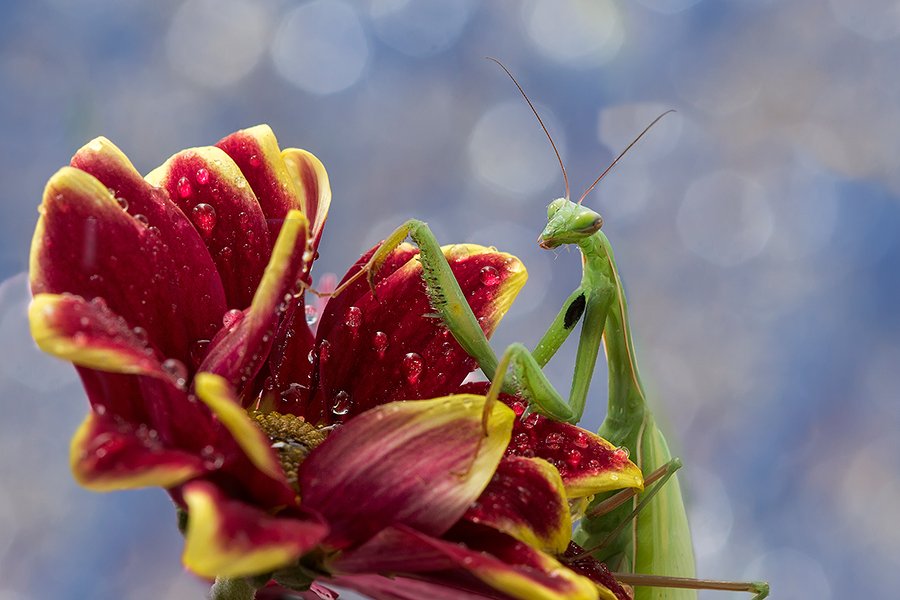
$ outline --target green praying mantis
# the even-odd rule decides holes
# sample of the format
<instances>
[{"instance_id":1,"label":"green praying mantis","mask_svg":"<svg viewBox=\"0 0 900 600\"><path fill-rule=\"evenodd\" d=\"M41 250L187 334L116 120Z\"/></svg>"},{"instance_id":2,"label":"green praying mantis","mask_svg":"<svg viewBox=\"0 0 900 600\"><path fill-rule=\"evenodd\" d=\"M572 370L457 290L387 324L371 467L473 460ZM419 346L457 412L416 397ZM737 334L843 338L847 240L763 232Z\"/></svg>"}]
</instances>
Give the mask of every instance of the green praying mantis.
<instances>
[{"instance_id":1,"label":"green praying mantis","mask_svg":"<svg viewBox=\"0 0 900 600\"><path fill-rule=\"evenodd\" d=\"M605 345L608 368L608 413L597 433L613 444L628 449L632 459L645 474L657 470L648 483L663 473L665 478L638 496L626 491L595 498L575 530L574 540L599 560L606 563L620 581L636 587L636 600L695 600L697 588L752 592L760 600L768 595L768 584L695 580L694 558L687 518L675 470L681 464L672 456L649 406L638 368L623 287L608 238L601 232L601 215L569 199L568 181L560 155L553 144L566 182L566 197L554 200L548 207L548 222L539 239L540 245L549 250L564 245L577 245L583 257L583 280L567 300L533 351L518 343L508 347L499 361L456 281L440 247L426 223L410 219L388 237L357 275L368 274L370 284L389 253L409 236L418 246L431 304L447 328L468 354L476 359L485 376L495 382L502 377L502 391L517 394L529 401L529 411L574 424L581 419L601 343ZM541 371L563 344L579 322L583 320L569 398L564 400ZM525 93L506 68L495 60L513 80L547 133L545 126ZM622 156L624 151L582 196L582 200ZM626 148L626 152L658 121L662 114Z\"/></svg>"}]
</instances>

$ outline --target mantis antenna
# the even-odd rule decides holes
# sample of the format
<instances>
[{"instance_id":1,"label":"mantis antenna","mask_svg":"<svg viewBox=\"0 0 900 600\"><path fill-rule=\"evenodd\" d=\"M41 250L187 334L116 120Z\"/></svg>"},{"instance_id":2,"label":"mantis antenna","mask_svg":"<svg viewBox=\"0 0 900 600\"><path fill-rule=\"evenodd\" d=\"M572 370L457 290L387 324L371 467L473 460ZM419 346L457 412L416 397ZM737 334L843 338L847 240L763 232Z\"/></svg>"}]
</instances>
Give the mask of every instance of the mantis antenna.
<instances>
[{"instance_id":1,"label":"mantis antenna","mask_svg":"<svg viewBox=\"0 0 900 600\"><path fill-rule=\"evenodd\" d=\"M547 136L552 146L561 167L565 183L566 193L565 197L568 201L570 195L569 185L566 171L562 160L558 150L540 116L532 103L514 77L504 65L499 61L491 57L485 57L498 64L506 73L511 79L521 93L538 120L543 130ZM673 108L660 115L643 130L592 184L582 195L577 203L579 206L587 195L624 155L643 135L665 115L676 111Z\"/></svg>"}]
</instances>

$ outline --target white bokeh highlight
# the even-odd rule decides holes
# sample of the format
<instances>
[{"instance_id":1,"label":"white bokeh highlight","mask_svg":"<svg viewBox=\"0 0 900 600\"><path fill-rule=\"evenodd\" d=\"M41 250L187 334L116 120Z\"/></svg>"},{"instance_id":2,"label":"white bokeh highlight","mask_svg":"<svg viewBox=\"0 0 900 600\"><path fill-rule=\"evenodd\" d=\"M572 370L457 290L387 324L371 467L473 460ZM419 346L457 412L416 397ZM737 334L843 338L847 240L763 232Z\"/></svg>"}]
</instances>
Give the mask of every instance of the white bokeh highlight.
<instances>
[{"instance_id":1,"label":"white bokeh highlight","mask_svg":"<svg viewBox=\"0 0 900 600\"><path fill-rule=\"evenodd\" d=\"M319 95L328 95L345 90L357 83L365 71L369 54L369 45L359 16L350 4L337 0L315 0L292 9L283 18L271 46L271 52L275 67L280 76L303 91Z\"/></svg>"},{"instance_id":2,"label":"white bokeh highlight","mask_svg":"<svg viewBox=\"0 0 900 600\"><path fill-rule=\"evenodd\" d=\"M615 4L609 0L576 0L565 2L554 0L537 0L523 5L523 19L528 36L538 51L548 57L569 67L593 67L607 63L617 55L624 41L624 33L621 16Z\"/></svg>"}]
</instances>

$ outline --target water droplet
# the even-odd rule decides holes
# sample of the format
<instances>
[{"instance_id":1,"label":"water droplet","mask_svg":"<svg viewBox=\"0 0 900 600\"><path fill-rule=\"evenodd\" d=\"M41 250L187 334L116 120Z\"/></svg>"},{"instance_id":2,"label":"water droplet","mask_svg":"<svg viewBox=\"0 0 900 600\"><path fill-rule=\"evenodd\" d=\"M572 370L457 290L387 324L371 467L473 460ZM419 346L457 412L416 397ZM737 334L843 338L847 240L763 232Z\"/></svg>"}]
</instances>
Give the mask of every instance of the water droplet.
<instances>
[{"instance_id":1,"label":"water droplet","mask_svg":"<svg viewBox=\"0 0 900 600\"><path fill-rule=\"evenodd\" d=\"M373 348L378 354L381 359L384 355L390 343L389 336L385 332L377 331L374 335L372 341Z\"/></svg>"},{"instance_id":2,"label":"water droplet","mask_svg":"<svg viewBox=\"0 0 900 600\"><path fill-rule=\"evenodd\" d=\"M127 211L129 207L129 203L128 203L127 199L120 197L116 197L115 199L116 201L122 209L123 211Z\"/></svg>"},{"instance_id":3,"label":"water droplet","mask_svg":"<svg viewBox=\"0 0 900 600\"><path fill-rule=\"evenodd\" d=\"M209 171L205 168L201 168L197 171L196 176L197 182L202 185L204 185L208 183L210 176Z\"/></svg>"},{"instance_id":4,"label":"water droplet","mask_svg":"<svg viewBox=\"0 0 900 600\"><path fill-rule=\"evenodd\" d=\"M93 408L94 412L99 416L103 416L107 411L107 409L105 405L101 404L97 404L93 406Z\"/></svg>"},{"instance_id":5,"label":"water droplet","mask_svg":"<svg viewBox=\"0 0 900 600\"><path fill-rule=\"evenodd\" d=\"M324 340L320 343L319 350L319 356L320 364L325 365L330 357L330 348L331 344L328 340Z\"/></svg>"},{"instance_id":6,"label":"water droplet","mask_svg":"<svg viewBox=\"0 0 900 600\"><path fill-rule=\"evenodd\" d=\"M142 225L146 227L149 226L149 221L147 217L145 215L141 214L136 214L135 216L134 214L134 219L140 223Z\"/></svg>"},{"instance_id":7,"label":"water droplet","mask_svg":"<svg viewBox=\"0 0 900 600\"><path fill-rule=\"evenodd\" d=\"M544 444L548 449L554 450L558 450L561 445L563 440L561 434L557 432L552 432L545 437Z\"/></svg>"},{"instance_id":8,"label":"water droplet","mask_svg":"<svg viewBox=\"0 0 900 600\"><path fill-rule=\"evenodd\" d=\"M517 449L521 451L529 447L531 443L531 439L529 435L524 432L518 432L514 437L514 442Z\"/></svg>"},{"instance_id":9,"label":"water droplet","mask_svg":"<svg viewBox=\"0 0 900 600\"><path fill-rule=\"evenodd\" d=\"M132 330L135 336L142 342L146 343L148 339L148 333L146 329L139 326L135 326Z\"/></svg>"},{"instance_id":10,"label":"water droplet","mask_svg":"<svg viewBox=\"0 0 900 600\"><path fill-rule=\"evenodd\" d=\"M172 381L178 388L183 389L187 383L188 373L188 369L179 359L169 358L162 362L161 369L170 377Z\"/></svg>"},{"instance_id":11,"label":"water droplet","mask_svg":"<svg viewBox=\"0 0 900 600\"><path fill-rule=\"evenodd\" d=\"M315 358L315 350L311 349L307 356L308 360L311 364L314 362Z\"/></svg>"},{"instance_id":12,"label":"water droplet","mask_svg":"<svg viewBox=\"0 0 900 600\"><path fill-rule=\"evenodd\" d=\"M87 345L88 341L88 336L83 332L79 331L74 334L72 338L74 344L79 347L83 347Z\"/></svg>"},{"instance_id":13,"label":"water droplet","mask_svg":"<svg viewBox=\"0 0 900 600\"><path fill-rule=\"evenodd\" d=\"M614 474L610 474L609 477L611 481L616 481L619 479L618 475Z\"/></svg>"},{"instance_id":14,"label":"water droplet","mask_svg":"<svg viewBox=\"0 0 900 600\"><path fill-rule=\"evenodd\" d=\"M192 342L189 350L192 362L195 367L198 367L202 362L206 355L207 350L211 340L203 339Z\"/></svg>"},{"instance_id":15,"label":"water droplet","mask_svg":"<svg viewBox=\"0 0 900 600\"><path fill-rule=\"evenodd\" d=\"M234 327L242 320L243 316L243 312L238 309L229 309L223 316L223 326L229 329Z\"/></svg>"},{"instance_id":16,"label":"water droplet","mask_svg":"<svg viewBox=\"0 0 900 600\"><path fill-rule=\"evenodd\" d=\"M600 468L600 462L596 459L590 459L587 464L587 467L592 470L596 470Z\"/></svg>"},{"instance_id":17,"label":"water droplet","mask_svg":"<svg viewBox=\"0 0 900 600\"><path fill-rule=\"evenodd\" d=\"M518 401L514 401L510 406L514 412L517 417L521 416L524 413L526 406L523 402Z\"/></svg>"},{"instance_id":18,"label":"water droplet","mask_svg":"<svg viewBox=\"0 0 900 600\"><path fill-rule=\"evenodd\" d=\"M401 362L401 371L409 383L415 385L418 381L424 367L424 360L418 353L408 353L403 358Z\"/></svg>"},{"instance_id":19,"label":"water droplet","mask_svg":"<svg viewBox=\"0 0 900 600\"><path fill-rule=\"evenodd\" d=\"M186 198L190 196L192 192L192 187L190 182L187 177L181 177L177 183L177 192L180 198Z\"/></svg>"},{"instance_id":20,"label":"water droplet","mask_svg":"<svg viewBox=\"0 0 900 600\"><path fill-rule=\"evenodd\" d=\"M332 412L336 415L346 415L349 411L351 402L350 395L345 391L339 391L335 396L333 405L332 406Z\"/></svg>"},{"instance_id":21,"label":"water droplet","mask_svg":"<svg viewBox=\"0 0 900 600\"><path fill-rule=\"evenodd\" d=\"M261 161L258 155L255 154L250 157L249 162L251 166L256 167L260 165Z\"/></svg>"},{"instance_id":22,"label":"water droplet","mask_svg":"<svg viewBox=\"0 0 900 600\"><path fill-rule=\"evenodd\" d=\"M199 203L193 208L192 212L194 221L199 228L208 235L212 231L216 224L217 218L215 209L212 205L204 203Z\"/></svg>"},{"instance_id":23,"label":"water droplet","mask_svg":"<svg viewBox=\"0 0 900 600\"><path fill-rule=\"evenodd\" d=\"M230 260L233 254L233 249L229 246L225 246L219 251L218 256L221 260L226 260L224 261Z\"/></svg>"},{"instance_id":24,"label":"water droplet","mask_svg":"<svg viewBox=\"0 0 900 600\"><path fill-rule=\"evenodd\" d=\"M588 434L583 431L577 433L574 439L575 445L581 448L587 448L589 444L590 440Z\"/></svg>"},{"instance_id":25,"label":"water droplet","mask_svg":"<svg viewBox=\"0 0 900 600\"><path fill-rule=\"evenodd\" d=\"M623 446L619 446L621 447L616 448L615 453L617 459L623 460L629 457L629 449Z\"/></svg>"},{"instance_id":26,"label":"water droplet","mask_svg":"<svg viewBox=\"0 0 900 600\"><path fill-rule=\"evenodd\" d=\"M498 270L492 266L486 266L481 269L480 276L480 280L483 285L490 286L496 285L500 280L500 276Z\"/></svg>"},{"instance_id":27,"label":"water droplet","mask_svg":"<svg viewBox=\"0 0 900 600\"><path fill-rule=\"evenodd\" d=\"M574 468L578 466L582 460L582 456L581 452L576 449L571 449L568 453L566 460L570 467Z\"/></svg>"},{"instance_id":28,"label":"water droplet","mask_svg":"<svg viewBox=\"0 0 900 600\"><path fill-rule=\"evenodd\" d=\"M347 316L345 322L346 325L356 330L362 323L363 316L360 308L355 306L351 306L348 310Z\"/></svg>"}]
</instances>

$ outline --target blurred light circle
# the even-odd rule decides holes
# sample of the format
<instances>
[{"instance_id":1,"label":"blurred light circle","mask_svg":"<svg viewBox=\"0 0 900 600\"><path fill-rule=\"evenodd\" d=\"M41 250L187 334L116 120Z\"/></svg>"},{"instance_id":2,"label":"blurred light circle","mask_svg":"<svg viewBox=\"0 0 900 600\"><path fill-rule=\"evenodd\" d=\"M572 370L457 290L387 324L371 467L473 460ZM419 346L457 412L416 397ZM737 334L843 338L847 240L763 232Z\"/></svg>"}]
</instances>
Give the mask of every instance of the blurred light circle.
<instances>
[{"instance_id":1,"label":"blurred light circle","mask_svg":"<svg viewBox=\"0 0 900 600\"><path fill-rule=\"evenodd\" d=\"M687 190L677 216L677 225L682 242L691 252L714 264L727 267L734 266L758 255L770 239L773 229L773 217L761 187L753 181L733 172L720 171L696 180Z\"/></svg>"},{"instance_id":2,"label":"blurred light circle","mask_svg":"<svg viewBox=\"0 0 900 600\"><path fill-rule=\"evenodd\" d=\"M701 0L638 0L639 3L652 10L664 14L672 14L683 11L691 7Z\"/></svg>"},{"instance_id":3,"label":"blurred light circle","mask_svg":"<svg viewBox=\"0 0 900 600\"><path fill-rule=\"evenodd\" d=\"M889 40L900 34L900 5L894 0L830 0L831 7L837 21L843 26L859 35L876 42Z\"/></svg>"},{"instance_id":4,"label":"blurred light circle","mask_svg":"<svg viewBox=\"0 0 900 600\"><path fill-rule=\"evenodd\" d=\"M594 66L608 62L617 54L624 40L624 35L620 15L614 3L609 0L574 0L566 2L555 0L539 0L523 6L523 15L528 35L541 53L561 63L571 63L577 66Z\"/></svg>"},{"instance_id":5,"label":"blurred light circle","mask_svg":"<svg viewBox=\"0 0 900 600\"><path fill-rule=\"evenodd\" d=\"M522 199L535 195L545 190L561 173L558 162L544 133L530 109L520 103L501 103L485 112L475 125L469 139L468 150L471 167L480 181L513 198ZM549 131L558 131L553 114L548 109L538 108ZM565 141L561 133L554 133L554 140L563 158Z\"/></svg>"},{"instance_id":6,"label":"blurred light circle","mask_svg":"<svg viewBox=\"0 0 900 600\"><path fill-rule=\"evenodd\" d=\"M748 565L742 577L745 581L767 581L777 598L785 600L831 600L831 590L827 577L821 564L806 554L791 548L783 548L760 555Z\"/></svg>"},{"instance_id":7,"label":"blurred light circle","mask_svg":"<svg viewBox=\"0 0 900 600\"><path fill-rule=\"evenodd\" d=\"M371 15L377 36L386 44L407 55L421 57L436 54L452 46L459 38L471 14L471 2L467 0L373 0L371 7Z\"/></svg>"},{"instance_id":8,"label":"blurred light circle","mask_svg":"<svg viewBox=\"0 0 900 600\"><path fill-rule=\"evenodd\" d=\"M339 0L315 0L291 10L284 18L277 32L271 48L272 56L277 72L285 79L302 90L319 95L327 95L347 89L359 80L365 69L369 52L366 36L355 10L348 4Z\"/></svg>"},{"instance_id":9,"label":"blurred light circle","mask_svg":"<svg viewBox=\"0 0 900 600\"><path fill-rule=\"evenodd\" d=\"M786 174L788 179L785 185L779 187L777 195L779 201L771 206L774 213L775 226L768 250L780 258L786 260L795 260L804 258L823 248L831 239L837 225L838 202L836 185L834 179L822 171L801 165L792 167Z\"/></svg>"},{"instance_id":10,"label":"blurred light circle","mask_svg":"<svg viewBox=\"0 0 900 600\"><path fill-rule=\"evenodd\" d=\"M603 109L599 112L597 132L598 140L608 148L616 157L627 148L653 121L672 107L654 103L637 103L616 106ZM677 113L668 113L650 128L627 154L627 161L623 156L623 162L632 163L645 163L665 156L675 147L681 135L683 120Z\"/></svg>"},{"instance_id":11,"label":"blurred light circle","mask_svg":"<svg viewBox=\"0 0 900 600\"><path fill-rule=\"evenodd\" d=\"M269 16L263 6L244 0L188 0L175 12L166 37L167 54L172 68L203 85L211 87L221 87L235 83L251 71L258 62L265 48L269 34Z\"/></svg>"}]
</instances>

